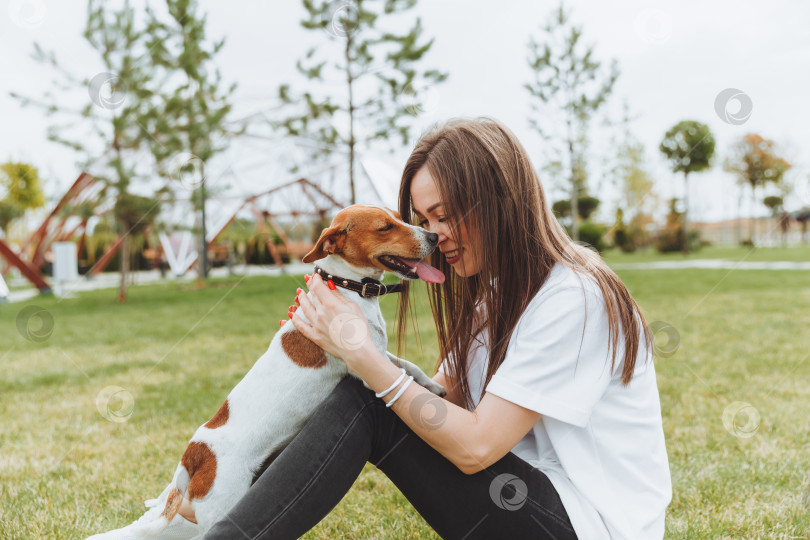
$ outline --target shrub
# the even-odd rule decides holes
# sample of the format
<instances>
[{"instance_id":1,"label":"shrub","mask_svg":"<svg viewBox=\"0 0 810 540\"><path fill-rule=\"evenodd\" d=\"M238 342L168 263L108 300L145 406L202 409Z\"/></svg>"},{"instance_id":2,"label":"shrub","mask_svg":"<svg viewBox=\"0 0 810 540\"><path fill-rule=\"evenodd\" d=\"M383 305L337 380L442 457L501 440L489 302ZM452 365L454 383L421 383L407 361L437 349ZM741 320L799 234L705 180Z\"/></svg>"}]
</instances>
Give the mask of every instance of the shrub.
<instances>
[{"instance_id":1,"label":"shrub","mask_svg":"<svg viewBox=\"0 0 810 540\"><path fill-rule=\"evenodd\" d=\"M579 240L589 244L599 252L603 252L607 248L604 238L606 227L602 225L588 221L585 221L579 224Z\"/></svg>"}]
</instances>

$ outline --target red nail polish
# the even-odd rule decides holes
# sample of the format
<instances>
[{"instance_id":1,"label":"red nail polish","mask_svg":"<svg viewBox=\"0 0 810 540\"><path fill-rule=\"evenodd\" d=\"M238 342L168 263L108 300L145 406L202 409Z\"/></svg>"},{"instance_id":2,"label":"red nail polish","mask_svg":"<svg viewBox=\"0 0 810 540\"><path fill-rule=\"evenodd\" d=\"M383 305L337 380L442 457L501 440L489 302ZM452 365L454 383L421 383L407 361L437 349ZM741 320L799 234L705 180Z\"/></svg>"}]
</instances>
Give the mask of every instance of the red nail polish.
<instances>
[{"instance_id":1,"label":"red nail polish","mask_svg":"<svg viewBox=\"0 0 810 540\"><path fill-rule=\"evenodd\" d=\"M297 288L296 291L296 295L301 293L302 291L302 289L301 288Z\"/></svg>"},{"instance_id":2,"label":"red nail polish","mask_svg":"<svg viewBox=\"0 0 810 540\"><path fill-rule=\"evenodd\" d=\"M305 277L305 282L308 282L310 278L310 275L306 274Z\"/></svg>"},{"instance_id":3,"label":"red nail polish","mask_svg":"<svg viewBox=\"0 0 810 540\"><path fill-rule=\"evenodd\" d=\"M295 304L299 306L300 306L300 302L296 296L295 300Z\"/></svg>"},{"instance_id":4,"label":"red nail polish","mask_svg":"<svg viewBox=\"0 0 810 540\"><path fill-rule=\"evenodd\" d=\"M336 290L336 287L332 280L330 280L327 282L328 288L332 290Z\"/></svg>"},{"instance_id":5,"label":"red nail polish","mask_svg":"<svg viewBox=\"0 0 810 540\"><path fill-rule=\"evenodd\" d=\"M284 325L286 321L282 320L279 320L279 325L282 326Z\"/></svg>"},{"instance_id":6,"label":"red nail polish","mask_svg":"<svg viewBox=\"0 0 810 540\"><path fill-rule=\"evenodd\" d=\"M291 319L293 317L293 313L292 311L288 311L288 317Z\"/></svg>"}]
</instances>

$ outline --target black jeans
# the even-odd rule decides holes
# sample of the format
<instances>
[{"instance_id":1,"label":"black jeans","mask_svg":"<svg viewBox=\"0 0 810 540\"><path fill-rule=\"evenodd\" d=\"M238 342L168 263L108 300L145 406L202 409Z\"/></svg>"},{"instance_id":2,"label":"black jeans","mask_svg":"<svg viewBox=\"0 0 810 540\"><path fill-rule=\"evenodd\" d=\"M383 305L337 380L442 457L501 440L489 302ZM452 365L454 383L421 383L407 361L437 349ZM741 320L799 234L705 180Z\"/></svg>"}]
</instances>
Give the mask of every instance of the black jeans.
<instances>
[{"instance_id":1,"label":"black jeans","mask_svg":"<svg viewBox=\"0 0 810 540\"><path fill-rule=\"evenodd\" d=\"M334 508L348 491L368 461L384 472L438 534L445 539L516 538L567 540L576 538L567 514L555 489L546 475L511 452L486 469L471 475L465 474L412 431L402 420L356 378L347 375L318 408L302 430L261 475L240 501L204 536L205 540L242 538L284 540L297 538L313 527Z\"/></svg>"}]
</instances>

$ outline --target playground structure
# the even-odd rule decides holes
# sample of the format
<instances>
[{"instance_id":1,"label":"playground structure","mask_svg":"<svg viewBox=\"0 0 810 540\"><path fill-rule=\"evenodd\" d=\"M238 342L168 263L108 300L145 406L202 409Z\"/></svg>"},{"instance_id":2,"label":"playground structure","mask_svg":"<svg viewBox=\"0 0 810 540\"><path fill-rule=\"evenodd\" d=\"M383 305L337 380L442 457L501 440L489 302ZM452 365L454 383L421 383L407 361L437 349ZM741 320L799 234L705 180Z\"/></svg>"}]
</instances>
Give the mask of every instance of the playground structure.
<instances>
[{"instance_id":1,"label":"playground structure","mask_svg":"<svg viewBox=\"0 0 810 540\"><path fill-rule=\"evenodd\" d=\"M218 238L241 215L251 216L275 264L284 267L283 255L300 259L313 245L312 239L294 241L280 224L280 220L311 219L323 223L330 215L345 206L312 181L302 177L249 196L241 198L241 202L226 220L210 230L206 242L207 250L216 250ZM92 216L85 211L83 216L77 214L82 205L91 203L98 195L101 185L92 175L83 172L62 197L36 230L30 234L17 252L0 237L0 258L8 262L1 275L5 275L13 266L42 293L50 293L51 287L42 274L52 243L74 239L78 234L77 255L79 261L85 255L88 224ZM147 247L145 251L154 259L168 260L175 274L180 275L192 269L198 258L196 251L189 251L187 244L180 254L175 252L168 236L160 232L160 248ZM112 244L86 273L85 277L93 277L104 270L120 249L124 235L118 234ZM111 205L95 204L93 215L100 217L111 210L100 210ZM299 204L291 204L297 197ZM277 240L272 237L270 231L275 233Z\"/></svg>"},{"instance_id":2,"label":"playground structure","mask_svg":"<svg viewBox=\"0 0 810 540\"><path fill-rule=\"evenodd\" d=\"M335 148L325 148L328 157L313 159L312 152L318 145L303 137L278 136L270 121L274 108L261 107L256 111L251 104L249 114L232 122L235 127L246 126L250 128L231 140L226 150L204 165L204 177L207 190L205 248L211 262L221 262L232 255L226 239L237 235L222 235L231 226L244 226L249 222L256 224L247 251L262 243L274 264L283 268L285 260L300 260L312 247L320 230L337 211L349 204L347 153ZM124 236L106 230L101 256L91 241L96 222L105 219L109 224L115 201L104 192L105 185L88 172L82 172L40 224L19 246L10 246L7 239L0 236L0 276L6 277L12 266L41 292L51 292L51 286L44 276L55 242L76 240L77 260L91 266L83 274L90 279L107 268L120 250ZM175 275L185 274L197 264L200 240L192 231L199 230L198 215L191 202L193 192L182 192L192 186L180 179L172 188L179 197L172 204L162 203L159 221L143 232L143 257L155 267L165 268L166 262ZM389 167L387 158L378 158L371 151L356 157L354 180L357 202L395 206L400 172ZM224 186L223 181L232 181L235 185Z\"/></svg>"},{"instance_id":3,"label":"playground structure","mask_svg":"<svg viewBox=\"0 0 810 540\"><path fill-rule=\"evenodd\" d=\"M320 230L337 211L349 204L346 156L336 152L330 159L311 161L307 148L311 142L288 137L279 138L267 130L267 119L260 114L252 116L252 131L233 140L227 151L206 167L204 177L209 193L206 206L206 248L209 260L220 262L231 254L222 239L229 226L255 224L251 247L259 241L265 246L274 264L283 269L285 260L300 260L312 247ZM96 276L107 268L121 248L124 235L111 233L99 258L88 237L98 221L106 218L108 223L115 203L102 189L106 186L89 173L82 172L40 224L18 247L12 247L0 236L0 269L4 278L12 266L41 292L51 292L51 286L44 276L53 243L77 239L77 261L87 260L90 267L84 274L88 279ZM144 232L143 256L155 267L167 263L173 273L179 276L191 270L198 261L199 239L191 231L199 230L198 213L191 203L192 193L182 181L173 186L177 198L170 204L161 202L160 221ZM395 206L399 172L388 167L386 161L368 155L358 159L355 180L358 202ZM297 170L300 165L301 171L291 178L290 170ZM236 185L223 185L227 181Z\"/></svg>"},{"instance_id":4,"label":"playground structure","mask_svg":"<svg viewBox=\"0 0 810 540\"><path fill-rule=\"evenodd\" d=\"M50 292L50 286L45 280L41 273L47 251L54 242L66 240L73 237L81 228L81 235L78 246L79 254L83 251L86 237L88 217L81 217L73 227L66 231L66 226L70 220L68 216L63 215L62 211L72 205L78 206L89 201L98 194L98 184L93 176L83 172L67 191L37 229L28 237L17 254L4 240L0 238L0 256L10 264L3 271L4 277L11 265L16 267L23 276L42 292Z\"/></svg>"},{"instance_id":5,"label":"playground structure","mask_svg":"<svg viewBox=\"0 0 810 540\"><path fill-rule=\"evenodd\" d=\"M269 234L268 227L275 232L285 250L290 257L300 259L312 248L313 244L312 240L304 241L293 241L277 220L285 218L297 219L302 218L316 218L320 224L324 222L331 211L336 212L345 206L323 190L316 184L305 178L300 178L246 198L225 224L214 234L212 239L208 242L209 246L213 245L224 231L237 217L243 210L248 210L255 219L259 231L276 265L280 267L284 265L279 249ZM297 188L313 206L309 209L303 209L293 208L283 212L269 210L271 197L279 196L284 192L289 192L292 188Z\"/></svg>"}]
</instances>

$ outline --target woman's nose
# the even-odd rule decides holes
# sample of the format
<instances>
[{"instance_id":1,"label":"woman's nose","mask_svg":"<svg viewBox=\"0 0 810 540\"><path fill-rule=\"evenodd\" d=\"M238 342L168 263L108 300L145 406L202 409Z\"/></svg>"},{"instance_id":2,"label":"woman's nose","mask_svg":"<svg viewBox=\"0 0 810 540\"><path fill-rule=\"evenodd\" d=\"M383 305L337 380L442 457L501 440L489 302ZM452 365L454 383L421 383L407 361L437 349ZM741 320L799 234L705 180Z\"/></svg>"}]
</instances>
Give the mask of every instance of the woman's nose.
<instances>
[{"instance_id":1,"label":"woman's nose","mask_svg":"<svg viewBox=\"0 0 810 540\"><path fill-rule=\"evenodd\" d=\"M450 237L445 230L440 230L437 234L437 245L442 244L447 241Z\"/></svg>"},{"instance_id":2,"label":"woman's nose","mask_svg":"<svg viewBox=\"0 0 810 540\"><path fill-rule=\"evenodd\" d=\"M435 244L440 244L449 238L450 238L448 226L447 228L445 223L438 223L435 227L428 224L424 228L429 231L428 239L432 242L431 236L434 235L436 236Z\"/></svg>"}]
</instances>

